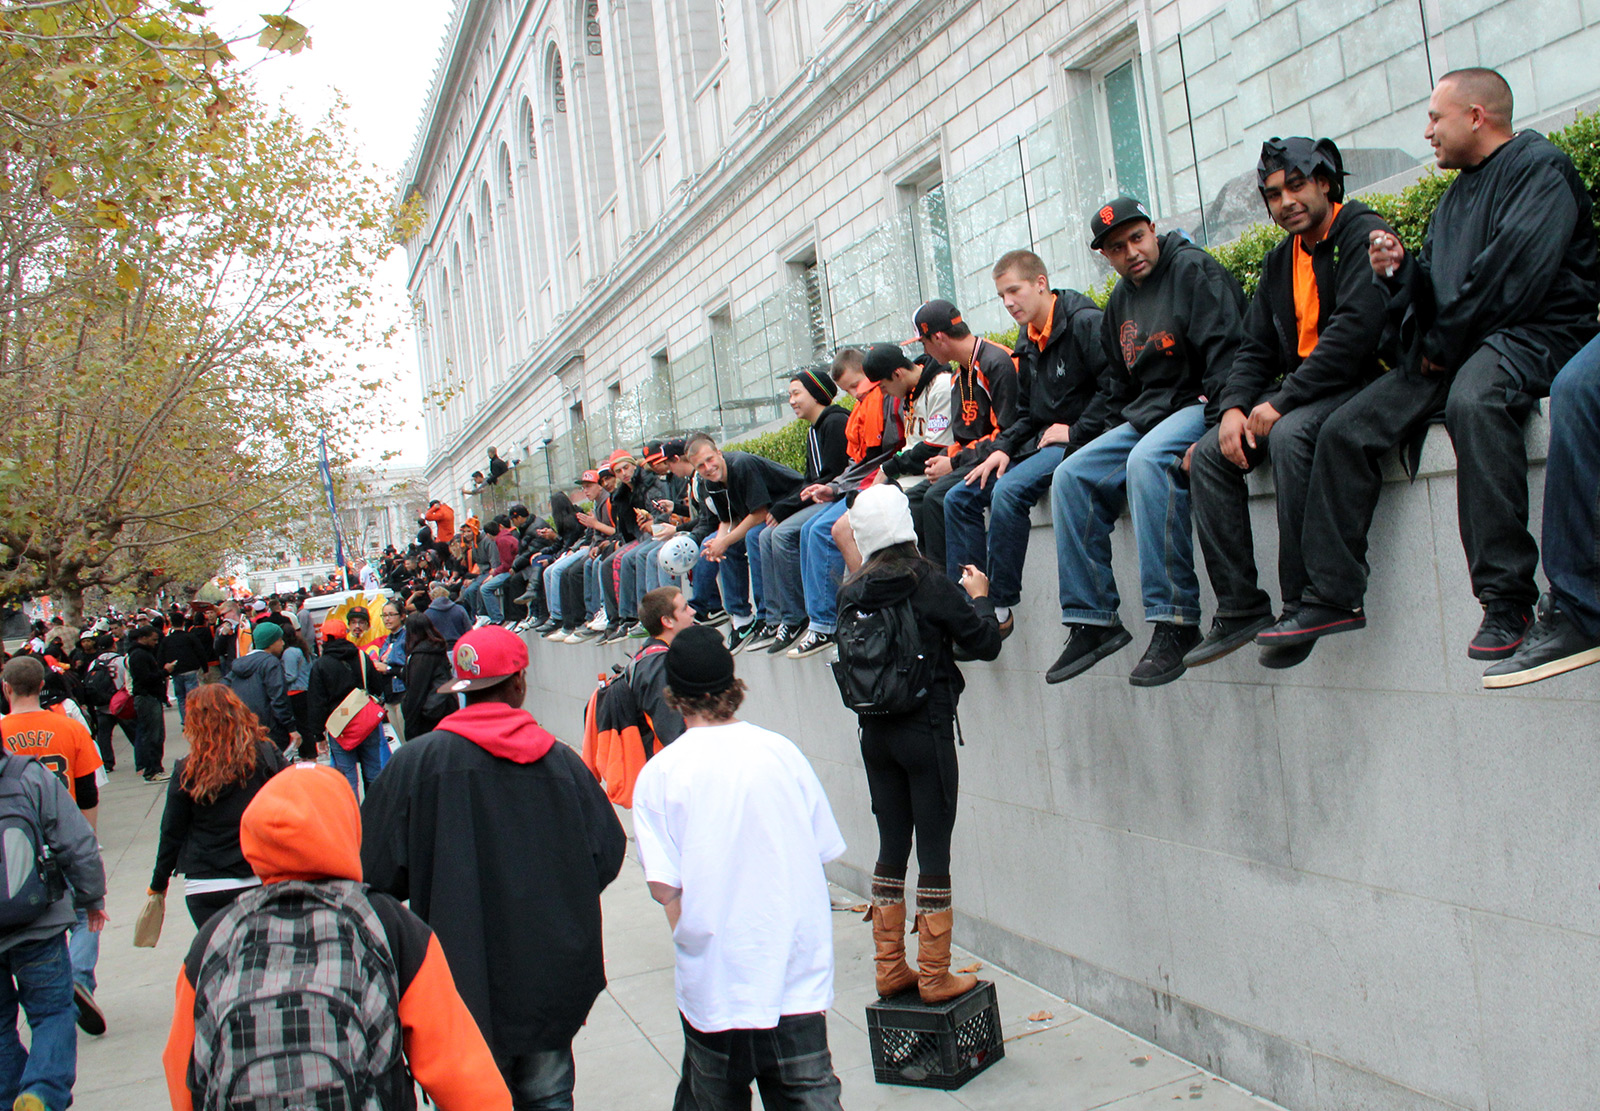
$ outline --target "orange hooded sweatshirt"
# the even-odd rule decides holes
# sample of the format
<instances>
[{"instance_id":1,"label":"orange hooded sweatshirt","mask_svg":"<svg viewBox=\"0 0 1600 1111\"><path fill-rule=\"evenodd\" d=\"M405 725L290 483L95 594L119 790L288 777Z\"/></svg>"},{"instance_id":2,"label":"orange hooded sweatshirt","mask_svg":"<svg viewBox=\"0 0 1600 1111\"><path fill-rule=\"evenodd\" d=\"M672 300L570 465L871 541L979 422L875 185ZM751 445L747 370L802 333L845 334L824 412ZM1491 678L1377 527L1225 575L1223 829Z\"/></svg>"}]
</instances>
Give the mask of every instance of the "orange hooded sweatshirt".
<instances>
[{"instance_id":1,"label":"orange hooded sweatshirt","mask_svg":"<svg viewBox=\"0 0 1600 1111\"><path fill-rule=\"evenodd\" d=\"M441 1111L511 1111L511 1097L485 1041L457 991L442 949L427 925L389 896L370 894L389 939L402 990L397 1015L403 1029L404 1052L409 1071ZM245 857L265 884L291 880L362 879L360 812L343 774L314 764L293 765L267 782L246 809L241 821L240 843ZM175 1011L163 1061L173 1111L193 1111L187 1077L194 1039L194 971L211 933L203 926L177 979Z\"/></svg>"}]
</instances>

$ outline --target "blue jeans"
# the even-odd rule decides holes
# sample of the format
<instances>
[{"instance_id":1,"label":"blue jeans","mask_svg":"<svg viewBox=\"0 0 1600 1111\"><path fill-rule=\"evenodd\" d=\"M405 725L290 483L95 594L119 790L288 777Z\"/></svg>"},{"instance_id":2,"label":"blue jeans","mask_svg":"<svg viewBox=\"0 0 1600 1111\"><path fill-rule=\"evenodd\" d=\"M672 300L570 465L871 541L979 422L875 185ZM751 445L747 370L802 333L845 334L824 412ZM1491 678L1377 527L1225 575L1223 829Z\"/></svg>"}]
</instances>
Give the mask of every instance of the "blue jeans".
<instances>
[{"instance_id":1,"label":"blue jeans","mask_svg":"<svg viewBox=\"0 0 1600 1111\"><path fill-rule=\"evenodd\" d=\"M48 939L22 942L0 952L0 1106L9 1106L20 1093L33 1093L53 1110L68 1107L76 1075L77 1037L72 968L64 932ZM22 1047L17 1028L19 1003L31 1029L31 1050Z\"/></svg>"},{"instance_id":2,"label":"blue jeans","mask_svg":"<svg viewBox=\"0 0 1600 1111\"><path fill-rule=\"evenodd\" d=\"M662 545L662 541L648 540L639 543L622 557L620 574L619 607L621 616L625 619L636 619L639 599L651 588L648 584L648 571L652 564L658 563L657 555Z\"/></svg>"},{"instance_id":3,"label":"blue jeans","mask_svg":"<svg viewBox=\"0 0 1600 1111\"><path fill-rule=\"evenodd\" d=\"M68 932L68 945L74 980L92 994L97 988L96 969L100 947L100 935L88 929L86 911L77 908L76 923Z\"/></svg>"},{"instance_id":4,"label":"blue jeans","mask_svg":"<svg viewBox=\"0 0 1600 1111\"><path fill-rule=\"evenodd\" d=\"M769 601L768 622L776 621L794 627L806 621L806 611L801 554L803 527L826 508L823 502L808 505L762 534L760 544L763 569L763 580Z\"/></svg>"},{"instance_id":5,"label":"blue jeans","mask_svg":"<svg viewBox=\"0 0 1600 1111\"><path fill-rule=\"evenodd\" d=\"M504 620L504 601L501 592L505 584L512 577L508 571L490 576L481 586L479 596L492 624L501 624Z\"/></svg>"},{"instance_id":6,"label":"blue jeans","mask_svg":"<svg viewBox=\"0 0 1600 1111\"><path fill-rule=\"evenodd\" d=\"M812 632L832 634L836 628L838 588L844 571L844 560L831 534L832 525L848 511L843 498L828 503L801 526L801 558L802 584L806 610Z\"/></svg>"},{"instance_id":7,"label":"blue jeans","mask_svg":"<svg viewBox=\"0 0 1600 1111\"><path fill-rule=\"evenodd\" d=\"M758 620L765 621L770 617L766 594L767 586L761 554L761 538L765 535L768 526L762 523L749 530L743 540L752 594L752 606L754 615Z\"/></svg>"},{"instance_id":8,"label":"blue jeans","mask_svg":"<svg viewBox=\"0 0 1600 1111\"><path fill-rule=\"evenodd\" d=\"M469 615L475 618L483 615L480 595L482 587L488 575L481 575L469 582L461 589L458 602L466 610Z\"/></svg>"},{"instance_id":9,"label":"blue jeans","mask_svg":"<svg viewBox=\"0 0 1600 1111\"><path fill-rule=\"evenodd\" d=\"M496 1063L511 1093L514 1111L572 1111L575 1076L574 1058L570 1046L564 1049L540 1051L505 1057L496 1057Z\"/></svg>"},{"instance_id":10,"label":"blue jeans","mask_svg":"<svg viewBox=\"0 0 1600 1111\"><path fill-rule=\"evenodd\" d=\"M1054 473L1066 454L1063 446L1051 445L1012 465L998 480L990 479L986 488L961 483L945 494L946 570L952 581L959 581L962 566L970 563L987 572L991 579L990 595L996 606L1017 606L1021 598L1021 581L1031 528L1030 515L1032 508L1049 491ZM989 524L985 540L984 509L989 508Z\"/></svg>"},{"instance_id":11,"label":"blue jeans","mask_svg":"<svg viewBox=\"0 0 1600 1111\"><path fill-rule=\"evenodd\" d=\"M186 704L187 698L192 691L200 685L200 673L196 671L174 673L172 677L173 690L180 716L180 727L186 720Z\"/></svg>"},{"instance_id":12,"label":"blue jeans","mask_svg":"<svg viewBox=\"0 0 1600 1111\"><path fill-rule=\"evenodd\" d=\"M686 1049L673 1111L747 1111L751 1104L751 1083L757 1084L765 1109L785 1108L791 1111L839 1111L841 1083L835 1074L828 1045L825 1014L782 1015L774 1028L734 1030L706 1033L696 1030L681 1016Z\"/></svg>"},{"instance_id":13,"label":"blue jeans","mask_svg":"<svg viewBox=\"0 0 1600 1111\"><path fill-rule=\"evenodd\" d=\"M584 585L585 617L579 621L590 619L604 608L605 599L602 584L602 573L607 561L603 556L586 561L584 568Z\"/></svg>"},{"instance_id":14,"label":"blue jeans","mask_svg":"<svg viewBox=\"0 0 1600 1111\"><path fill-rule=\"evenodd\" d=\"M389 757L389 750L385 733L381 724L354 749L345 750L336 739L330 738L329 749L332 765L345 776L355 794L360 797L357 781L357 769L360 769L361 777L368 789L386 764Z\"/></svg>"},{"instance_id":15,"label":"blue jeans","mask_svg":"<svg viewBox=\"0 0 1600 1111\"><path fill-rule=\"evenodd\" d=\"M1600 531L1600 337L1589 342L1555 377L1550 394L1550 438L1546 469L1542 533L1542 560L1556 606L1588 637L1600 639Z\"/></svg>"},{"instance_id":16,"label":"blue jeans","mask_svg":"<svg viewBox=\"0 0 1600 1111\"><path fill-rule=\"evenodd\" d=\"M1140 564L1141 591L1147 621L1195 624L1200 621L1199 586L1194 566L1188 479L1181 466L1185 451L1205 432L1204 407L1195 403L1176 412L1142 435L1128 423L1108 431L1070 455L1056 470L1051 495L1063 622L1112 627L1118 622L1119 597L1112 567L1110 535L1124 506L1130 510Z\"/></svg>"},{"instance_id":17,"label":"blue jeans","mask_svg":"<svg viewBox=\"0 0 1600 1111\"><path fill-rule=\"evenodd\" d=\"M692 595L691 603L699 614L703 615L722 608L722 604L718 574L719 568L717 564L705 558L702 553L691 572Z\"/></svg>"},{"instance_id":18,"label":"blue jeans","mask_svg":"<svg viewBox=\"0 0 1600 1111\"><path fill-rule=\"evenodd\" d=\"M715 569L723 606L736 624L742 624L753 615L750 601L751 571L745 540L742 539L726 548L721 562L708 564ZM702 558L702 563L709 562Z\"/></svg>"},{"instance_id":19,"label":"blue jeans","mask_svg":"<svg viewBox=\"0 0 1600 1111\"><path fill-rule=\"evenodd\" d=\"M562 571L581 558L587 551L585 546L556 558L544 571L545 597L550 614L553 619L559 619L563 617L559 585L559 577Z\"/></svg>"}]
</instances>

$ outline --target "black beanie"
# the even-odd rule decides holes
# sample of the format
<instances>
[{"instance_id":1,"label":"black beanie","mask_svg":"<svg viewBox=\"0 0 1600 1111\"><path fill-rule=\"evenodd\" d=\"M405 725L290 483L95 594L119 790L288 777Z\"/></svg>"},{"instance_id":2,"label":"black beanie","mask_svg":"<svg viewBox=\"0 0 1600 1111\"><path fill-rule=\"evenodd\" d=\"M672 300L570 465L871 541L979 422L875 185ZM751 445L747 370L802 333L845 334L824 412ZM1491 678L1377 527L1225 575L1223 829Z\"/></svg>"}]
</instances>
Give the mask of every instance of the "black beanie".
<instances>
[{"instance_id":1,"label":"black beanie","mask_svg":"<svg viewBox=\"0 0 1600 1111\"><path fill-rule=\"evenodd\" d=\"M816 368L807 368L795 371L790 377L791 381L800 382L809 394L820 404L825 406L831 403L837 392L837 387L827 372Z\"/></svg>"},{"instance_id":2,"label":"black beanie","mask_svg":"<svg viewBox=\"0 0 1600 1111\"><path fill-rule=\"evenodd\" d=\"M733 685L735 674L733 656L722 636L714 627L695 624L677 634L665 655L665 669L668 688L679 697L691 697L721 693Z\"/></svg>"}]
</instances>

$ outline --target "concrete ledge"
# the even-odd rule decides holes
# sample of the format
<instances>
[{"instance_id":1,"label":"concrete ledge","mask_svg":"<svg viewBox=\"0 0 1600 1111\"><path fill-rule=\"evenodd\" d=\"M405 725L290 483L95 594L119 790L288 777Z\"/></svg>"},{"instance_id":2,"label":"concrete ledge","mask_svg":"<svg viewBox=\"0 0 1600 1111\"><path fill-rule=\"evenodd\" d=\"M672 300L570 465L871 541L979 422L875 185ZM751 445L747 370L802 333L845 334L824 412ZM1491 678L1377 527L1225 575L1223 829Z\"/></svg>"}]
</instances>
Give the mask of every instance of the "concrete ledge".
<instances>
[{"instance_id":1,"label":"concrete ledge","mask_svg":"<svg viewBox=\"0 0 1600 1111\"><path fill-rule=\"evenodd\" d=\"M1600 1059L1600 940L1594 882L1600 871L1599 675L1592 669L1510 692L1485 692L1464 647L1479 620L1457 535L1451 447L1441 428L1430 433L1418 480L1387 485L1371 533L1370 629L1325 641L1303 666L1282 673L1261 669L1249 648L1160 689L1138 690L1125 683L1144 639L1062 687L1047 687L1040 676L1060 648L1053 539L1047 526L1032 533L1017 630L997 663L967 665L954 878L959 942L1080 1005L1295 1111L1438 1111L1593 1107L1595 1059ZM797 662L760 653L738 659L752 694L743 715L795 738L817 769L850 845L833 878L861 890L877 846L853 718L841 707L824 657ZM622 652L534 642L533 709L557 734L576 739L593 677ZM1252 504L1258 564L1274 566L1273 502L1261 495ZM1543 420L1529 427L1534 528L1542 500ZM1138 592L1131 536L1114 535L1115 570L1128 593ZM1121 614L1132 629L1140 625L1136 595Z\"/></svg>"}]
</instances>

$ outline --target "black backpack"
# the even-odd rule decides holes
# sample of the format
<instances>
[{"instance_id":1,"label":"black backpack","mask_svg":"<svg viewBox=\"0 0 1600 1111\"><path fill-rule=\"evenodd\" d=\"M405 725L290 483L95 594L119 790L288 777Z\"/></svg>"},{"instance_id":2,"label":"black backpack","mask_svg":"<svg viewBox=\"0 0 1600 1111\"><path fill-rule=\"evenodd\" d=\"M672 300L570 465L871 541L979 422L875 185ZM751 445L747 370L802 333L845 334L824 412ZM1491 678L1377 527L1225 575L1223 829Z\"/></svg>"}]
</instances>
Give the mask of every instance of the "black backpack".
<instances>
[{"instance_id":1,"label":"black backpack","mask_svg":"<svg viewBox=\"0 0 1600 1111\"><path fill-rule=\"evenodd\" d=\"M107 709L117 690L114 677L111 672L109 663L96 660L88 667L84 682L84 690L91 706L97 709Z\"/></svg>"},{"instance_id":2,"label":"black backpack","mask_svg":"<svg viewBox=\"0 0 1600 1111\"><path fill-rule=\"evenodd\" d=\"M866 610L852 604L842 605L835 631L838 659L831 666L845 706L861 716L904 714L925 704L934 678L934 662L925 651L916 616L908 597L880 609Z\"/></svg>"}]
</instances>

